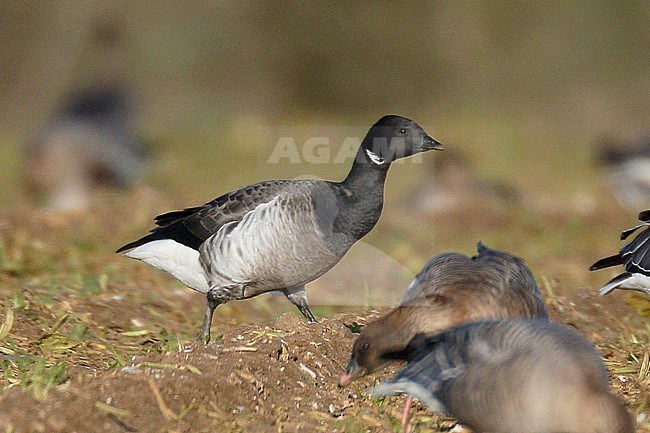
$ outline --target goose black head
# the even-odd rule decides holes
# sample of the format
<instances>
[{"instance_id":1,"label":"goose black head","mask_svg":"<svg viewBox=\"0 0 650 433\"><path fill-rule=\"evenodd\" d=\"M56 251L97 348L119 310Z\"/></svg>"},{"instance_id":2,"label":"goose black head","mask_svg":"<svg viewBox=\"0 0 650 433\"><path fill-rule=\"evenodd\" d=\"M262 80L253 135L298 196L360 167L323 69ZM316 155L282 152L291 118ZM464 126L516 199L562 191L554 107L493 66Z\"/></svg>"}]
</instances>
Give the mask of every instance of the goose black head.
<instances>
[{"instance_id":1,"label":"goose black head","mask_svg":"<svg viewBox=\"0 0 650 433\"><path fill-rule=\"evenodd\" d=\"M379 165L389 164L398 159L407 157L422 152L430 150L442 150L442 145L430 136L415 122L404 117L393 115L383 117L371 127L361 146L362 157L374 164Z\"/></svg>"}]
</instances>

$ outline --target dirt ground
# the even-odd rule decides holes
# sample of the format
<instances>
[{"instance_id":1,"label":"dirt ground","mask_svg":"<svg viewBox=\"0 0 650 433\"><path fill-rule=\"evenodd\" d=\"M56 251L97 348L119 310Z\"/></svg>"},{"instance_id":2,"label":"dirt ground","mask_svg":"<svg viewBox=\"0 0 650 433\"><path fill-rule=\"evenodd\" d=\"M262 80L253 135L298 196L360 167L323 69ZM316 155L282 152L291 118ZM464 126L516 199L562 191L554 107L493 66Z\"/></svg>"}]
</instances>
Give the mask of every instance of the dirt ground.
<instances>
[{"instance_id":1,"label":"dirt ground","mask_svg":"<svg viewBox=\"0 0 650 433\"><path fill-rule=\"evenodd\" d=\"M384 217L365 245L355 251L328 274L308 287L320 322L309 325L283 298L271 295L218 308L212 330L218 339L206 347L195 343L205 300L151 267L112 253L120 245L145 232L153 215L174 206L153 193L143 191L128 199L110 196L88 214L54 215L23 207L3 211L0 226L0 386L0 431L9 432L331 432L398 432L404 398L370 399L367 390L399 367L355 382L347 389L335 385L347 362L356 330L398 301L412 275L434 254L454 249L470 254L479 238L491 247L508 250L527 259L546 298L553 320L574 326L600 349L611 375L611 387L636 417L640 432L650 432L650 324L650 302L642 297L619 292L600 299L596 291L616 270L590 274L586 270L591 262L618 249L617 232L633 224L635 216L620 211L535 208L513 212L506 207L460 209L425 216L396 210ZM451 430L456 423L417 405L413 418L414 432L438 432ZM327 303L328 287L336 287L341 297ZM430 233L422 233L423 218L436 226Z\"/></svg>"}]
</instances>

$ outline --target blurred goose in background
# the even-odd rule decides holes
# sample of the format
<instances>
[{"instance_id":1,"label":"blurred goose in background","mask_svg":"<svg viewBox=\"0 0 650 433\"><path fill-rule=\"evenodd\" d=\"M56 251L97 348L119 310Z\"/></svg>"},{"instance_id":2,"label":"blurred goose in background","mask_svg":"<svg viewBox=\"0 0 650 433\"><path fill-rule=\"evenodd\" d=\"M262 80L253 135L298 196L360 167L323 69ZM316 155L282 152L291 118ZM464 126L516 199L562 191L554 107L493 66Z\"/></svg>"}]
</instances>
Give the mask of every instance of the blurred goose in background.
<instances>
[{"instance_id":1,"label":"blurred goose in background","mask_svg":"<svg viewBox=\"0 0 650 433\"><path fill-rule=\"evenodd\" d=\"M625 240L637 230L646 227L633 240L622 247L619 253L599 260L590 267L590 271L621 265L625 267L625 272L615 277L599 290L599 295L605 295L615 289L631 290L641 292L650 295L650 209L638 213L638 218L642 223L621 233L620 239Z\"/></svg>"},{"instance_id":2,"label":"blurred goose in background","mask_svg":"<svg viewBox=\"0 0 650 433\"><path fill-rule=\"evenodd\" d=\"M187 286L207 295L207 305L200 337L205 343L209 342L212 317L216 306L229 301L249 298L270 291L282 291L310 322L315 320L308 306L305 284L319 277L335 265L353 245L374 227L382 212L384 183L391 163L398 159L433 149L441 149L441 145L427 134L418 124L404 117L391 115L383 117L371 128L361 144L349 174L341 183L318 180L274 180L258 183L226 194L204 205L161 215L155 218L157 226L147 236L123 246L117 251L170 273Z\"/></svg>"},{"instance_id":3,"label":"blurred goose in background","mask_svg":"<svg viewBox=\"0 0 650 433\"><path fill-rule=\"evenodd\" d=\"M48 124L36 139L28 143L26 150L26 182L29 190L49 208L56 210L83 210L89 206L97 189L104 187L124 189L132 186L142 177L146 158L143 143L137 138L132 123L133 111L127 90L119 85L105 84L87 89L75 95L61 108L53 121Z\"/></svg>"},{"instance_id":4,"label":"blurred goose in background","mask_svg":"<svg viewBox=\"0 0 650 433\"><path fill-rule=\"evenodd\" d=\"M506 205L509 208L523 203L525 198L513 184L501 181L490 180L481 176L468 157L456 149L446 153L445 158L425 162L424 166L423 181L420 187L413 191L409 197L408 206L416 211L427 214L434 213L441 213L478 207L487 207L492 208Z\"/></svg>"},{"instance_id":5,"label":"blurred goose in background","mask_svg":"<svg viewBox=\"0 0 650 433\"><path fill-rule=\"evenodd\" d=\"M435 412L450 414L475 432L504 433L633 433L635 429L633 420L620 401L609 391L607 373L598 351L571 328L542 320L512 319L510 320L478 322L459 326L429 338L419 335L408 345L409 363L395 378L376 387L373 394L380 396L404 393L417 398ZM407 419L409 406L407 404L403 419Z\"/></svg>"},{"instance_id":6,"label":"blurred goose in background","mask_svg":"<svg viewBox=\"0 0 650 433\"><path fill-rule=\"evenodd\" d=\"M55 210L83 210L91 204L98 191L105 188L124 189L132 187L143 177L147 158L143 141L138 138L136 129L137 111L135 101L136 92L130 82L127 64L128 33L120 21L107 17L98 17L87 27L76 29L79 33L78 50L66 60L78 70L79 74L70 73L67 79L72 80L62 101L38 135L27 143L25 151L26 162L25 181L28 189L40 204ZM79 86L79 81L90 84Z\"/></svg>"},{"instance_id":7,"label":"blurred goose in background","mask_svg":"<svg viewBox=\"0 0 650 433\"><path fill-rule=\"evenodd\" d=\"M601 140L597 156L598 161L603 168L604 173L620 204L627 209L634 210L644 207L650 202L650 133L626 142L622 140L608 138Z\"/></svg>"},{"instance_id":8,"label":"blurred goose in background","mask_svg":"<svg viewBox=\"0 0 650 433\"><path fill-rule=\"evenodd\" d=\"M381 318L365 327L353 345L352 354L345 372L339 379L339 386L346 386L354 379L377 370L391 361L404 360L404 350L413 337L418 334L432 335L458 324L477 320L515 317L548 318L542 296L531 272L522 260L508 253L488 248L479 242L477 246L477 255L470 258L460 253L447 253L439 255L430 260L412 282L399 306Z\"/></svg>"}]
</instances>

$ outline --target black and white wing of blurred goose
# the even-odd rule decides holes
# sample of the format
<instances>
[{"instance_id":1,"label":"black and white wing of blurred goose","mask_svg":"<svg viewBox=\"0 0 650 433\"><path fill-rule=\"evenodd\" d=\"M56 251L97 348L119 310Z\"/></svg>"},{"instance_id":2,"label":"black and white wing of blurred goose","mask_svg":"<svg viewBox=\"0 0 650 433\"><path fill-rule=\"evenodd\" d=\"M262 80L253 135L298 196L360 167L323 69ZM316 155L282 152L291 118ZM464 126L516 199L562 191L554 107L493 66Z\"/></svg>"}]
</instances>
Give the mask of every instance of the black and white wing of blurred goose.
<instances>
[{"instance_id":1,"label":"black and white wing of blurred goose","mask_svg":"<svg viewBox=\"0 0 650 433\"><path fill-rule=\"evenodd\" d=\"M204 205L161 215L155 218L157 226L147 236L123 246L117 251L168 272L190 288L207 295L207 305L200 337L206 344L210 338L210 327L214 311L218 305L232 300L245 299L270 291L282 291L309 321L315 320L308 306L305 285L322 275L339 261L354 243L363 237L374 227L382 212L384 183L392 161L432 149L441 149L441 145L427 134L416 122L400 116L385 116L372 126L362 142L348 176L341 182L314 180L274 180L258 183L226 194Z\"/></svg>"},{"instance_id":2,"label":"black and white wing of blurred goose","mask_svg":"<svg viewBox=\"0 0 650 433\"><path fill-rule=\"evenodd\" d=\"M598 433L602 432L634 433L634 422L622 404L609 390L607 373L599 355L592 345L570 328L541 320L513 319L501 321L476 322L456 327L430 338L417 336L409 346L413 356L407 367L393 379L374 388L374 395L407 394L418 399L434 411L451 415L476 432L505 433Z\"/></svg>"},{"instance_id":3,"label":"black and white wing of blurred goose","mask_svg":"<svg viewBox=\"0 0 650 433\"><path fill-rule=\"evenodd\" d=\"M600 295L605 295L615 289L620 289L638 291L650 295L650 209L638 213L641 224L622 232L620 239L625 240L636 231L645 227L633 240L622 247L619 253L599 260L590 267L591 271L619 265L623 265L626 271L615 277L602 287L599 292Z\"/></svg>"}]
</instances>

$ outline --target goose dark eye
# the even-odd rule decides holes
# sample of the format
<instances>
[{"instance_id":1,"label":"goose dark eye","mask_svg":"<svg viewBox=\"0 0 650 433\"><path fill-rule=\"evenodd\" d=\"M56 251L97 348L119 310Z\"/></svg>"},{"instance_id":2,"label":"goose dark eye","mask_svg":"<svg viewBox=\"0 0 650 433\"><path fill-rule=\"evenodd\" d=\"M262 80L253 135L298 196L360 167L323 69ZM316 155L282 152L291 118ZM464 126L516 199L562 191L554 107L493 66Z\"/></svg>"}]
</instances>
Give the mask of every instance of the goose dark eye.
<instances>
[{"instance_id":1,"label":"goose dark eye","mask_svg":"<svg viewBox=\"0 0 650 433\"><path fill-rule=\"evenodd\" d=\"M365 351L369 349L369 343L365 343L362 348Z\"/></svg>"},{"instance_id":2,"label":"goose dark eye","mask_svg":"<svg viewBox=\"0 0 650 433\"><path fill-rule=\"evenodd\" d=\"M408 131L406 129L402 128L401 130L400 128L400 133L404 134Z\"/></svg>"}]
</instances>

